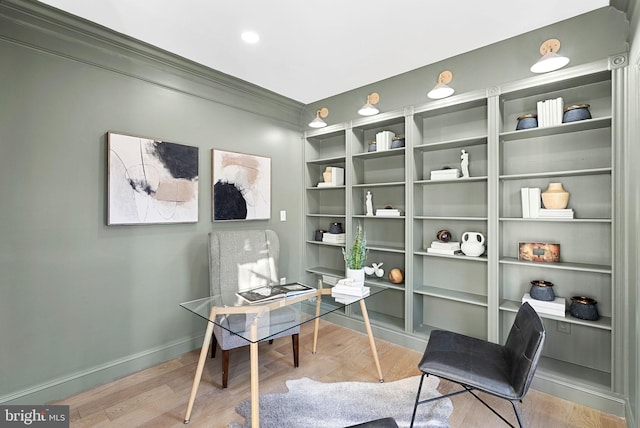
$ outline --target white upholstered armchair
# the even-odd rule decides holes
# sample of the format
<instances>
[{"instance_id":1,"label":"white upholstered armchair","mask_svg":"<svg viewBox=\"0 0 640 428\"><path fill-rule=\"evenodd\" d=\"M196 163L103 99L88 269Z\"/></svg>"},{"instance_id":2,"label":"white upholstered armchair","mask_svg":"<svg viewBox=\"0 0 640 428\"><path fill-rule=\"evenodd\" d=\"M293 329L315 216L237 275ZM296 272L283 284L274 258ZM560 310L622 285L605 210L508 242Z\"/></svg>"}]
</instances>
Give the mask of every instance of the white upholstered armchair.
<instances>
[{"instance_id":1,"label":"white upholstered armchair","mask_svg":"<svg viewBox=\"0 0 640 428\"><path fill-rule=\"evenodd\" d=\"M247 290L265 285L278 283L279 240L277 234L272 230L239 230L213 232L209 233L209 271L211 295ZM249 345L248 341L238 335L214 324L214 334L212 342L212 358L215 357L217 345L221 348L223 354L222 363L222 384L224 389L228 386L229 358L230 350L239 347ZM285 308L260 319L259 330L268 329L274 325L290 321L300 315L295 308ZM228 323L231 331L249 330L251 320L244 314L220 315L220 323ZM270 343L273 339L285 336L292 336L294 366L298 368L299 338L299 326L269 337Z\"/></svg>"}]
</instances>

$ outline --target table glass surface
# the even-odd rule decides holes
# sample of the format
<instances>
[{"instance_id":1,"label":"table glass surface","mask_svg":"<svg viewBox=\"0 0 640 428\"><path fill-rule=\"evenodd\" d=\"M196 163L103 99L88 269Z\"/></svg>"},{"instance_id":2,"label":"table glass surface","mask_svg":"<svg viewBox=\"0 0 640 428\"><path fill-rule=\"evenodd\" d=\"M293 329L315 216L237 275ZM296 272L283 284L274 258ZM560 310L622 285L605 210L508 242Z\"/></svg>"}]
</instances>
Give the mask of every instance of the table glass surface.
<instances>
[{"instance_id":1,"label":"table glass surface","mask_svg":"<svg viewBox=\"0 0 640 428\"><path fill-rule=\"evenodd\" d=\"M317 293L312 293L301 296L276 299L257 304L250 304L233 293L211 296L179 304L184 308L206 320L250 342L250 326L257 316L258 332L256 342L264 340L335 311L384 291L384 289L372 288L366 297L350 296L341 296L335 297L330 294L323 294L317 298ZM320 311L316 314L316 307L317 299L320 299ZM217 313L213 320L210 320L212 309Z\"/></svg>"}]
</instances>

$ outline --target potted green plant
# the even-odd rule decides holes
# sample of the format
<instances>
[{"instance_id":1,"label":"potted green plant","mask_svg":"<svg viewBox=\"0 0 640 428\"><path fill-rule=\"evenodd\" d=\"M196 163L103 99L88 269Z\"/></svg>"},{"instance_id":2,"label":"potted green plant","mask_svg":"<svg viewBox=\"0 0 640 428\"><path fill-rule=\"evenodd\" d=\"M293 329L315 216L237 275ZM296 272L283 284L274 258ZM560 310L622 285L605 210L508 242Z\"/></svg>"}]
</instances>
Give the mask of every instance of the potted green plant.
<instances>
[{"instance_id":1,"label":"potted green plant","mask_svg":"<svg viewBox=\"0 0 640 428\"><path fill-rule=\"evenodd\" d=\"M364 281L364 267L368 254L368 250L366 247L366 236L359 222L355 232L353 243L351 247L348 251L343 248L342 250L344 259L347 266L346 278L352 278L356 281Z\"/></svg>"}]
</instances>

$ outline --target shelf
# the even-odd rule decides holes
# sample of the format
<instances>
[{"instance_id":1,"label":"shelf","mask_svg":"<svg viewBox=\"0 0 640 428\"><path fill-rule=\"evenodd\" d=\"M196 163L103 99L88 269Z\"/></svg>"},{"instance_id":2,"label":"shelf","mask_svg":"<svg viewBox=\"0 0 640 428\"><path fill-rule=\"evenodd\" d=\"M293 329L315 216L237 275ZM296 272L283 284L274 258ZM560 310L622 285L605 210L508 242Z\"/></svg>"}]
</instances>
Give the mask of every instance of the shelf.
<instances>
[{"instance_id":1,"label":"shelf","mask_svg":"<svg viewBox=\"0 0 640 428\"><path fill-rule=\"evenodd\" d=\"M469 293L462 292L430 286L419 286L414 289L414 293L427 296L431 296L480 306L487 307L487 296L485 296Z\"/></svg>"},{"instance_id":2,"label":"shelf","mask_svg":"<svg viewBox=\"0 0 640 428\"><path fill-rule=\"evenodd\" d=\"M380 278L367 276L365 279L365 286L370 286L387 289L392 289L401 291L405 291L404 283L400 284L394 284L389 281L383 278L387 277ZM387 273L385 270L385 276Z\"/></svg>"},{"instance_id":3,"label":"shelf","mask_svg":"<svg viewBox=\"0 0 640 428\"><path fill-rule=\"evenodd\" d=\"M314 186L306 187L306 190L313 191L335 190L345 190L347 186L341 185L343 186L330 186L322 187Z\"/></svg>"},{"instance_id":4,"label":"shelf","mask_svg":"<svg viewBox=\"0 0 640 428\"><path fill-rule=\"evenodd\" d=\"M478 177L461 178L446 180L421 180L413 181L414 185L430 185L446 183L448 184L453 183L459 183L461 184L470 182L474 182L487 181L487 176L476 176Z\"/></svg>"},{"instance_id":5,"label":"shelf","mask_svg":"<svg viewBox=\"0 0 640 428\"><path fill-rule=\"evenodd\" d=\"M583 320L570 316L568 311L566 311L566 317L562 317L539 313L540 317L542 318L579 325L595 328L612 331L612 318L610 317L600 316L597 321L593 321ZM521 305L521 302L507 300L503 300L500 305L500 310L511 312L517 312Z\"/></svg>"},{"instance_id":6,"label":"shelf","mask_svg":"<svg viewBox=\"0 0 640 428\"><path fill-rule=\"evenodd\" d=\"M310 267L306 269L307 272L320 275L326 275L335 277L340 278L344 278L345 273L344 270L340 270L322 267Z\"/></svg>"},{"instance_id":7,"label":"shelf","mask_svg":"<svg viewBox=\"0 0 640 428\"><path fill-rule=\"evenodd\" d=\"M612 168L608 167L609 168L599 168L576 170L555 171L543 172L520 174L499 175L499 180L518 180L538 178L559 177L581 176L598 175L610 175L612 172Z\"/></svg>"},{"instance_id":8,"label":"shelf","mask_svg":"<svg viewBox=\"0 0 640 428\"><path fill-rule=\"evenodd\" d=\"M310 160L306 162L307 164L320 165L331 163L343 163L347 160L345 156L331 156L333 157L328 157Z\"/></svg>"},{"instance_id":9,"label":"shelf","mask_svg":"<svg viewBox=\"0 0 640 428\"><path fill-rule=\"evenodd\" d=\"M458 217L452 216L426 216L418 215L413 217L415 221L416 220L422 220L445 221L486 221L489 219L486 217L468 217L462 216Z\"/></svg>"},{"instance_id":10,"label":"shelf","mask_svg":"<svg viewBox=\"0 0 640 428\"><path fill-rule=\"evenodd\" d=\"M401 253L405 253L405 251L404 247L398 246L379 246L369 243L367 246L370 251L381 251L386 252Z\"/></svg>"},{"instance_id":11,"label":"shelf","mask_svg":"<svg viewBox=\"0 0 640 428\"><path fill-rule=\"evenodd\" d=\"M574 122L560 124L560 125L514 131L509 131L500 133L500 140L503 142L508 142L522 140L530 138L564 134L610 127L612 120L611 116L606 117L590 119Z\"/></svg>"},{"instance_id":12,"label":"shelf","mask_svg":"<svg viewBox=\"0 0 640 428\"><path fill-rule=\"evenodd\" d=\"M414 147L414 151L425 152L447 149L465 148L467 147L487 144L487 135L479 135L481 136L468 137L457 139L421 144Z\"/></svg>"},{"instance_id":13,"label":"shelf","mask_svg":"<svg viewBox=\"0 0 640 428\"><path fill-rule=\"evenodd\" d=\"M607 265L601 265L587 264L564 262L555 262L551 263L522 261L515 258L506 257L499 260L499 263L506 264L519 265L531 267L537 267L545 269L555 269L568 270L606 274L612 274L611 266Z\"/></svg>"},{"instance_id":14,"label":"shelf","mask_svg":"<svg viewBox=\"0 0 640 428\"><path fill-rule=\"evenodd\" d=\"M425 251L415 251L413 255L432 257L454 259L463 261L482 262L486 263L488 260L486 256L481 256L477 257L462 255L453 255L439 254L429 253Z\"/></svg>"},{"instance_id":15,"label":"shelf","mask_svg":"<svg viewBox=\"0 0 640 428\"><path fill-rule=\"evenodd\" d=\"M570 384L573 384L577 382L601 389L608 390L611 388L611 373L593 369L580 365L573 364L544 356L542 356L539 361L536 373L536 377L547 378L550 380L556 381L561 379Z\"/></svg>"},{"instance_id":16,"label":"shelf","mask_svg":"<svg viewBox=\"0 0 640 428\"><path fill-rule=\"evenodd\" d=\"M398 156L404 156L406 151L404 146L401 148L395 148L387 150L381 151L368 152L358 153L353 155L353 159L365 160L370 159L385 157Z\"/></svg>"},{"instance_id":17,"label":"shelf","mask_svg":"<svg viewBox=\"0 0 640 428\"><path fill-rule=\"evenodd\" d=\"M403 182L399 181L395 181L393 182L369 183L363 184L353 184L352 187L355 188L369 188L380 187L399 186L403 186L406 184Z\"/></svg>"},{"instance_id":18,"label":"shelf","mask_svg":"<svg viewBox=\"0 0 640 428\"><path fill-rule=\"evenodd\" d=\"M307 240L306 243L309 244L325 246L334 247L339 247L344 248L345 246L345 244L337 244L319 241L311 240Z\"/></svg>"},{"instance_id":19,"label":"shelf","mask_svg":"<svg viewBox=\"0 0 640 428\"><path fill-rule=\"evenodd\" d=\"M516 222L555 222L578 223L612 223L612 220L609 218L575 218L571 219L559 218L532 218L510 217L501 217L498 221L507 222L513 221Z\"/></svg>"}]
</instances>

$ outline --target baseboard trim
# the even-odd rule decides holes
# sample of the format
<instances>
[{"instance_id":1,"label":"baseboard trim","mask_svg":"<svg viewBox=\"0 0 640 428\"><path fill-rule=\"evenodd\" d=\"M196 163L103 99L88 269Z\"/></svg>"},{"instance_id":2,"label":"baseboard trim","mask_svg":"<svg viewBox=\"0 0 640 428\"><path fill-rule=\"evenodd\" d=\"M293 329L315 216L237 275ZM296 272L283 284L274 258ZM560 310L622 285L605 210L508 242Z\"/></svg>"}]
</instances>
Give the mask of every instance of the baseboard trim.
<instances>
[{"instance_id":1,"label":"baseboard trim","mask_svg":"<svg viewBox=\"0 0 640 428\"><path fill-rule=\"evenodd\" d=\"M60 400L93 387L107 383L135 372L155 365L196 349L202 345L203 335L184 337L147 350L82 370L13 392L0 397L0 404L42 404L56 400Z\"/></svg>"}]
</instances>

